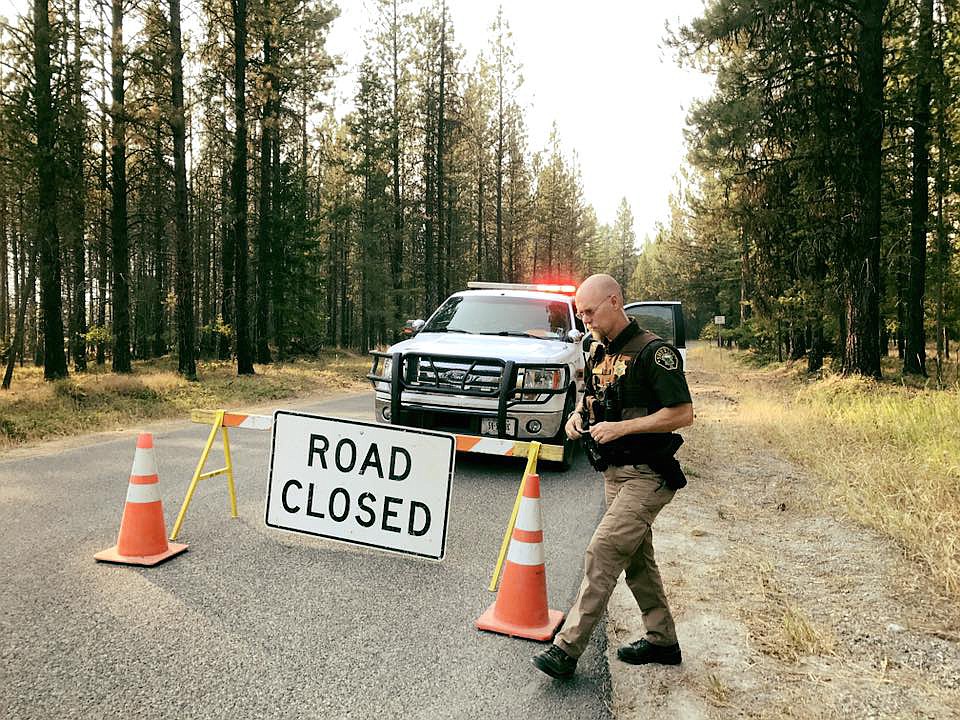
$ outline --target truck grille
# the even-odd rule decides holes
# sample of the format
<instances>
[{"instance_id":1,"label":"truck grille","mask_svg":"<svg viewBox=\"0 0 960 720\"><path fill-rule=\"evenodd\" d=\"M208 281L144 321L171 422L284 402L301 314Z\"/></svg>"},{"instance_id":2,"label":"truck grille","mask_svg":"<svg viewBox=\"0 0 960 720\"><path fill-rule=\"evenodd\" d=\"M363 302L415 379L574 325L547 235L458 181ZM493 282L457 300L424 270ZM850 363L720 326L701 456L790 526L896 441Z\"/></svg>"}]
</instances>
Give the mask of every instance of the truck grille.
<instances>
[{"instance_id":1,"label":"truck grille","mask_svg":"<svg viewBox=\"0 0 960 720\"><path fill-rule=\"evenodd\" d=\"M468 391L474 394L497 396L502 374L504 369L502 365L486 360L478 360L442 358L435 358L428 355L405 357L405 374L407 386L411 388L454 390Z\"/></svg>"}]
</instances>

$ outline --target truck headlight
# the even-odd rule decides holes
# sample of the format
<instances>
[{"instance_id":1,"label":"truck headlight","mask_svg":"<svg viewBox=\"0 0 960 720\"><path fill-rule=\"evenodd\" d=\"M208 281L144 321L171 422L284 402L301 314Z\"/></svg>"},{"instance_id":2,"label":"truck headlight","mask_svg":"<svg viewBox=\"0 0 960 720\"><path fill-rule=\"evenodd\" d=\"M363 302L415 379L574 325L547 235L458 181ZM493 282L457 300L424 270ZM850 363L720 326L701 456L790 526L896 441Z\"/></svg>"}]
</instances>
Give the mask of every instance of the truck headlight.
<instances>
[{"instance_id":1,"label":"truck headlight","mask_svg":"<svg viewBox=\"0 0 960 720\"><path fill-rule=\"evenodd\" d=\"M383 357L375 356L371 374L376 376L385 378L389 381L391 376L392 362L392 357Z\"/></svg>"},{"instance_id":2,"label":"truck headlight","mask_svg":"<svg viewBox=\"0 0 960 720\"><path fill-rule=\"evenodd\" d=\"M557 389L561 386L562 376L562 370L558 368L519 368L517 375L517 387L526 390L544 390Z\"/></svg>"}]
</instances>

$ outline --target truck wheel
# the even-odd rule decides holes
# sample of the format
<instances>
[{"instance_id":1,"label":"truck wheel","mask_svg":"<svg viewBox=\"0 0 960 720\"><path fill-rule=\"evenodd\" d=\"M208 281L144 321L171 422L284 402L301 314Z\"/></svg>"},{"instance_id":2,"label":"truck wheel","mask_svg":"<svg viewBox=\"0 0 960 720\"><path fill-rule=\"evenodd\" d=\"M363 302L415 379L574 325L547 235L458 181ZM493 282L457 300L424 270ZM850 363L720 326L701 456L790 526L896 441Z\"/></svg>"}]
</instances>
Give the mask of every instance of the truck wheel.
<instances>
[{"instance_id":1,"label":"truck wheel","mask_svg":"<svg viewBox=\"0 0 960 720\"><path fill-rule=\"evenodd\" d=\"M569 470L572 464L577 445L577 442L567 437L564 429L566 422L574 408L576 403L576 391L574 390L568 393L560 429L554 439L555 444L562 444L563 448L563 460L550 462L550 465L562 472Z\"/></svg>"}]
</instances>

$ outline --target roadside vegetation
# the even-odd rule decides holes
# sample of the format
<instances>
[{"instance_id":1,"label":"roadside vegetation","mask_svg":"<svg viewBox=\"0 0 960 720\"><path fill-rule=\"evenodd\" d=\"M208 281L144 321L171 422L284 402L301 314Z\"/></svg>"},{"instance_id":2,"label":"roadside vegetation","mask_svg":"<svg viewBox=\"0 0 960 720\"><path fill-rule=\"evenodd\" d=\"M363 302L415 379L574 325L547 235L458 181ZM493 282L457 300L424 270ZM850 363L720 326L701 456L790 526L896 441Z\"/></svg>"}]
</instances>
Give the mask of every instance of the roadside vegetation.
<instances>
[{"instance_id":1,"label":"roadside vegetation","mask_svg":"<svg viewBox=\"0 0 960 720\"><path fill-rule=\"evenodd\" d=\"M941 390L903 383L892 361L884 380L878 381L859 376L845 377L826 369L814 379L805 372L805 365L773 364L758 367L748 353L718 349L702 343L691 351L690 365L699 370L722 373L729 378L728 388L737 398L736 415L744 427L812 472L822 482L821 497L826 504L838 506L855 520L894 538L910 557L924 564L937 582L952 596L960 596L960 435L960 387ZM956 377L956 367L950 367L944 376Z\"/></svg>"},{"instance_id":2,"label":"roadside vegetation","mask_svg":"<svg viewBox=\"0 0 960 720\"><path fill-rule=\"evenodd\" d=\"M364 376L369 368L368 356L342 351L327 351L314 358L257 366L257 375L237 375L235 365L228 361L198 362L198 382L191 382L178 375L175 357L134 363L131 374L110 373L109 366L95 367L62 380L44 382L42 367L18 367L12 389L0 394L0 451L46 439L128 427L131 423L164 419L186 419L193 408L226 409L247 409L280 400L298 399L330 392L361 390L368 386Z\"/></svg>"}]
</instances>

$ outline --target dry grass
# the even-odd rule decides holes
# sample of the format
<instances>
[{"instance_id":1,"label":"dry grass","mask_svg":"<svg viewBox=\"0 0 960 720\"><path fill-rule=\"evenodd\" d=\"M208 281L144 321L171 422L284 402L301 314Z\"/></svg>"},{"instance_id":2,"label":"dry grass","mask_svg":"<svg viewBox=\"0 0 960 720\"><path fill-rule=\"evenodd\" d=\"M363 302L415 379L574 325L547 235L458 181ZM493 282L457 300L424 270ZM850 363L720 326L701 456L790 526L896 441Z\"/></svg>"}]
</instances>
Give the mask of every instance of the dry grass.
<instances>
[{"instance_id":1,"label":"dry grass","mask_svg":"<svg viewBox=\"0 0 960 720\"><path fill-rule=\"evenodd\" d=\"M713 704L723 707L729 707L728 702L730 694L730 689L716 674L712 673L707 676L707 696Z\"/></svg>"},{"instance_id":2,"label":"dry grass","mask_svg":"<svg viewBox=\"0 0 960 720\"><path fill-rule=\"evenodd\" d=\"M937 582L951 595L960 597L960 432L960 389L937 390L825 373L821 380L811 381L789 367L748 368L736 354L701 345L692 351L691 364L698 369L724 374L724 383L738 399L737 418L746 431L783 449L791 459L812 471L823 483L824 494L830 501L838 501L853 518L895 538L909 554L926 565Z\"/></svg>"},{"instance_id":3,"label":"dry grass","mask_svg":"<svg viewBox=\"0 0 960 720\"><path fill-rule=\"evenodd\" d=\"M833 653L836 645L836 641L831 632L825 628L819 627L804 615L802 611L795 607L788 606L784 609L782 621L783 650L796 658L811 655L828 655Z\"/></svg>"},{"instance_id":4,"label":"dry grass","mask_svg":"<svg viewBox=\"0 0 960 720\"><path fill-rule=\"evenodd\" d=\"M174 361L167 359L134 363L134 371L127 375L115 375L106 368L94 368L84 373L76 373L64 380L44 382L41 368L16 368L11 390L0 393L0 451L42 440L101 430L118 429L135 422L187 416L191 408L245 408L277 400L308 396L335 390L356 390L369 387L364 377L370 366L368 357L346 352L329 351L313 359L257 366L255 376L237 376L234 364L226 362L203 362L198 365L199 382L189 382L176 374Z\"/></svg>"},{"instance_id":5,"label":"dry grass","mask_svg":"<svg viewBox=\"0 0 960 720\"><path fill-rule=\"evenodd\" d=\"M746 571L748 577L752 576L752 582L745 583L746 598L740 608L742 617L757 647L767 655L792 663L803 657L833 655L837 648L837 641L831 629L810 619L783 589L777 579L777 571L773 562L769 559L744 550L739 553L738 565Z\"/></svg>"}]
</instances>

